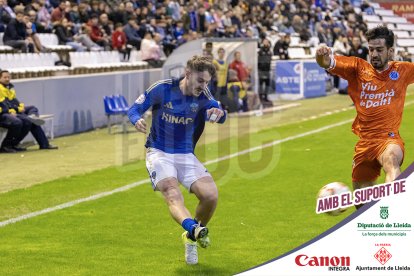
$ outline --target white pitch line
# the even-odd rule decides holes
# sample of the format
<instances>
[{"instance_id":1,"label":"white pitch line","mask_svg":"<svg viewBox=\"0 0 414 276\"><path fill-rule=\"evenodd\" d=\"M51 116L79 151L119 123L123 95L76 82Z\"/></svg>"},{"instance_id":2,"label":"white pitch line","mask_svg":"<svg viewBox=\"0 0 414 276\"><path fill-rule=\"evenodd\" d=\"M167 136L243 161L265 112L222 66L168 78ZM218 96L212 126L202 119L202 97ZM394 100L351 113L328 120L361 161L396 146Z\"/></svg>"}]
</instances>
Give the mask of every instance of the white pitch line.
<instances>
[{"instance_id":1,"label":"white pitch line","mask_svg":"<svg viewBox=\"0 0 414 276\"><path fill-rule=\"evenodd\" d=\"M129 184L115 189L110 191L104 192L84 198L79 199L68 202L41 210L33 212L13 218L0 222L0 228L8 225L44 214L50 213L59 210L65 209L76 205L81 203L95 200L121 192L129 190L143 184L149 183L149 180L145 179L140 181ZM251 148L232 154L208 161L203 164L208 165L226 160L255 151L270 147L285 142L297 139L314 134L336 127L346 124L353 121L353 119L343 121L322 127L314 130L291 136L281 139L273 141L263 145ZM414 104L414 100L409 102L406 102L405 106L409 105Z\"/></svg>"},{"instance_id":2,"label":"white pitch line","mask_svg":"<svg viewBox=\"0 0 414 276\"><path fill-rule=\"evenodd\" d=\"M110 191L104 192L84 198L79 199L67 202L56 206L33 212L13 218L0 222L0 228L21 221L41 215L68 208L81 203L91 201L115 194L121 192L126 191L143 184L149 183L149 180L145 179L140 181L123 186ZM229 159L255 151L270 147L278 144L300 138L317 133L339 126L343 125L352 121L353 119L349 120L343 121L333 124L310 131L278 140L275 140L269 143L251 148L232 154L208 161L204 163L205 166L215 163Z\"/></svg>"}]
</instances>

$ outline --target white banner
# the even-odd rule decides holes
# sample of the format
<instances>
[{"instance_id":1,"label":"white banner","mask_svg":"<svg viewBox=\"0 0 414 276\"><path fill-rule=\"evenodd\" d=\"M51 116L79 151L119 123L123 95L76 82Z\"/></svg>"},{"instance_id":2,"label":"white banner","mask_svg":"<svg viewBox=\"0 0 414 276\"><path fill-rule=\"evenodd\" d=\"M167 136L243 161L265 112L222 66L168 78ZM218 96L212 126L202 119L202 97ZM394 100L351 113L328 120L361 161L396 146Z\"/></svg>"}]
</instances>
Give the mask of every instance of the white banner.
<instances>
[{"instance_id":1,"label":"white banner","mask_svg":"<svg viewBox=\"0 0 414 276\"><path fill-rule=\"evenodd\" d=\"M386 184L380 190L378 187L367 190L365 195L376 196L382 195L380 200L370 202L335 226L314 239L284 255L237 275L313 275L317 276L328 275L414 275L414 183L413 164L400 176L405 178ZM351 198L355 201L355 192Z\"/></svg>"}]
</instances>

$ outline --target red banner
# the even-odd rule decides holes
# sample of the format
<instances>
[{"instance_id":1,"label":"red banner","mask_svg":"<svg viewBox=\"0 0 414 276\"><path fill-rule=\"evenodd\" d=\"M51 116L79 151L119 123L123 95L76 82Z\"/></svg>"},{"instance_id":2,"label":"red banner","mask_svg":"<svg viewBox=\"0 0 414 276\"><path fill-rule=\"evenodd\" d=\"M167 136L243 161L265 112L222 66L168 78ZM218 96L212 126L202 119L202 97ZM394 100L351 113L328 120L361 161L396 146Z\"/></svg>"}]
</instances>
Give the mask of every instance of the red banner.
<instances>
[{"instance_id":1,"label":"red banner","mask_svg":"<svg viewBox=\"0 0 414 276\"><path fill-rule=\"evenodd\" d=\"M394 13L400 16L407 18L410 22L414 23L414 1L394 1L396 2L391 2L385 3L381 2L380 5L384 8L389 9L394 11Z\"/></svg>"}]
</instances>

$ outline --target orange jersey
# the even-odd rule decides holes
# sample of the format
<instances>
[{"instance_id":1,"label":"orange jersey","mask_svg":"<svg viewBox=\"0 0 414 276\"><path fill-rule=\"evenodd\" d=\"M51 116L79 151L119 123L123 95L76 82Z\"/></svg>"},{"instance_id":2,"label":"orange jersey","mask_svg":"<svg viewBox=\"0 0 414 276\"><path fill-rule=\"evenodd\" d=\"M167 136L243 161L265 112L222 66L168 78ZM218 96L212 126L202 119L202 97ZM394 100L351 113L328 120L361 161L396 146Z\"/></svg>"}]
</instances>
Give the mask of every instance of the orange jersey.
<instances>
[{"instance_id":1,"label":"orange jersey","mask_svg":"<svg viewBox=\"0 0 414 276\"><path fill-rule=\"evenodd\" d=\"M348 93L356 106L357 115L352 126L353 132L361 138L381 138L392 137L397 134L401 123L407 86L414 82L414 63L389 61L389 68L382 72L378 72L366 61L362 59L354 57L335 56L335 67L330 72L348 81Z\"/></svg>"}]
</instances>

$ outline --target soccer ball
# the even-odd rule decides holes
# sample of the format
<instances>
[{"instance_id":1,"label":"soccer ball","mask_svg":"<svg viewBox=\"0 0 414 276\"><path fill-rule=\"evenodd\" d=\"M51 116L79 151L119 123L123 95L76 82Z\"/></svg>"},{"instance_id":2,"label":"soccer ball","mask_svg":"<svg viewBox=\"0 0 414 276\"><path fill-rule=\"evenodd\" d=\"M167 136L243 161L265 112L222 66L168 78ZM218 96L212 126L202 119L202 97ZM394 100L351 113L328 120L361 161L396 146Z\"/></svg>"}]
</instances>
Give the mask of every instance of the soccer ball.
<instances>
[{"instance_id":1,"label":"soccer ball","mask_svg":"<svg viewBox=\"0 0 414 276\"><path fill-rule=\"evenodd\" d=\"M318 194L318 198L321 198L334 195L341 195L339 194L350 192L349 188L344 184L340 182L333 182L324 186L319 190ZM348 208L339 208L337 209L332 211L326 212L326 214L334 216L336 216L344 212Z\"/></svg>"}]
</instances>

